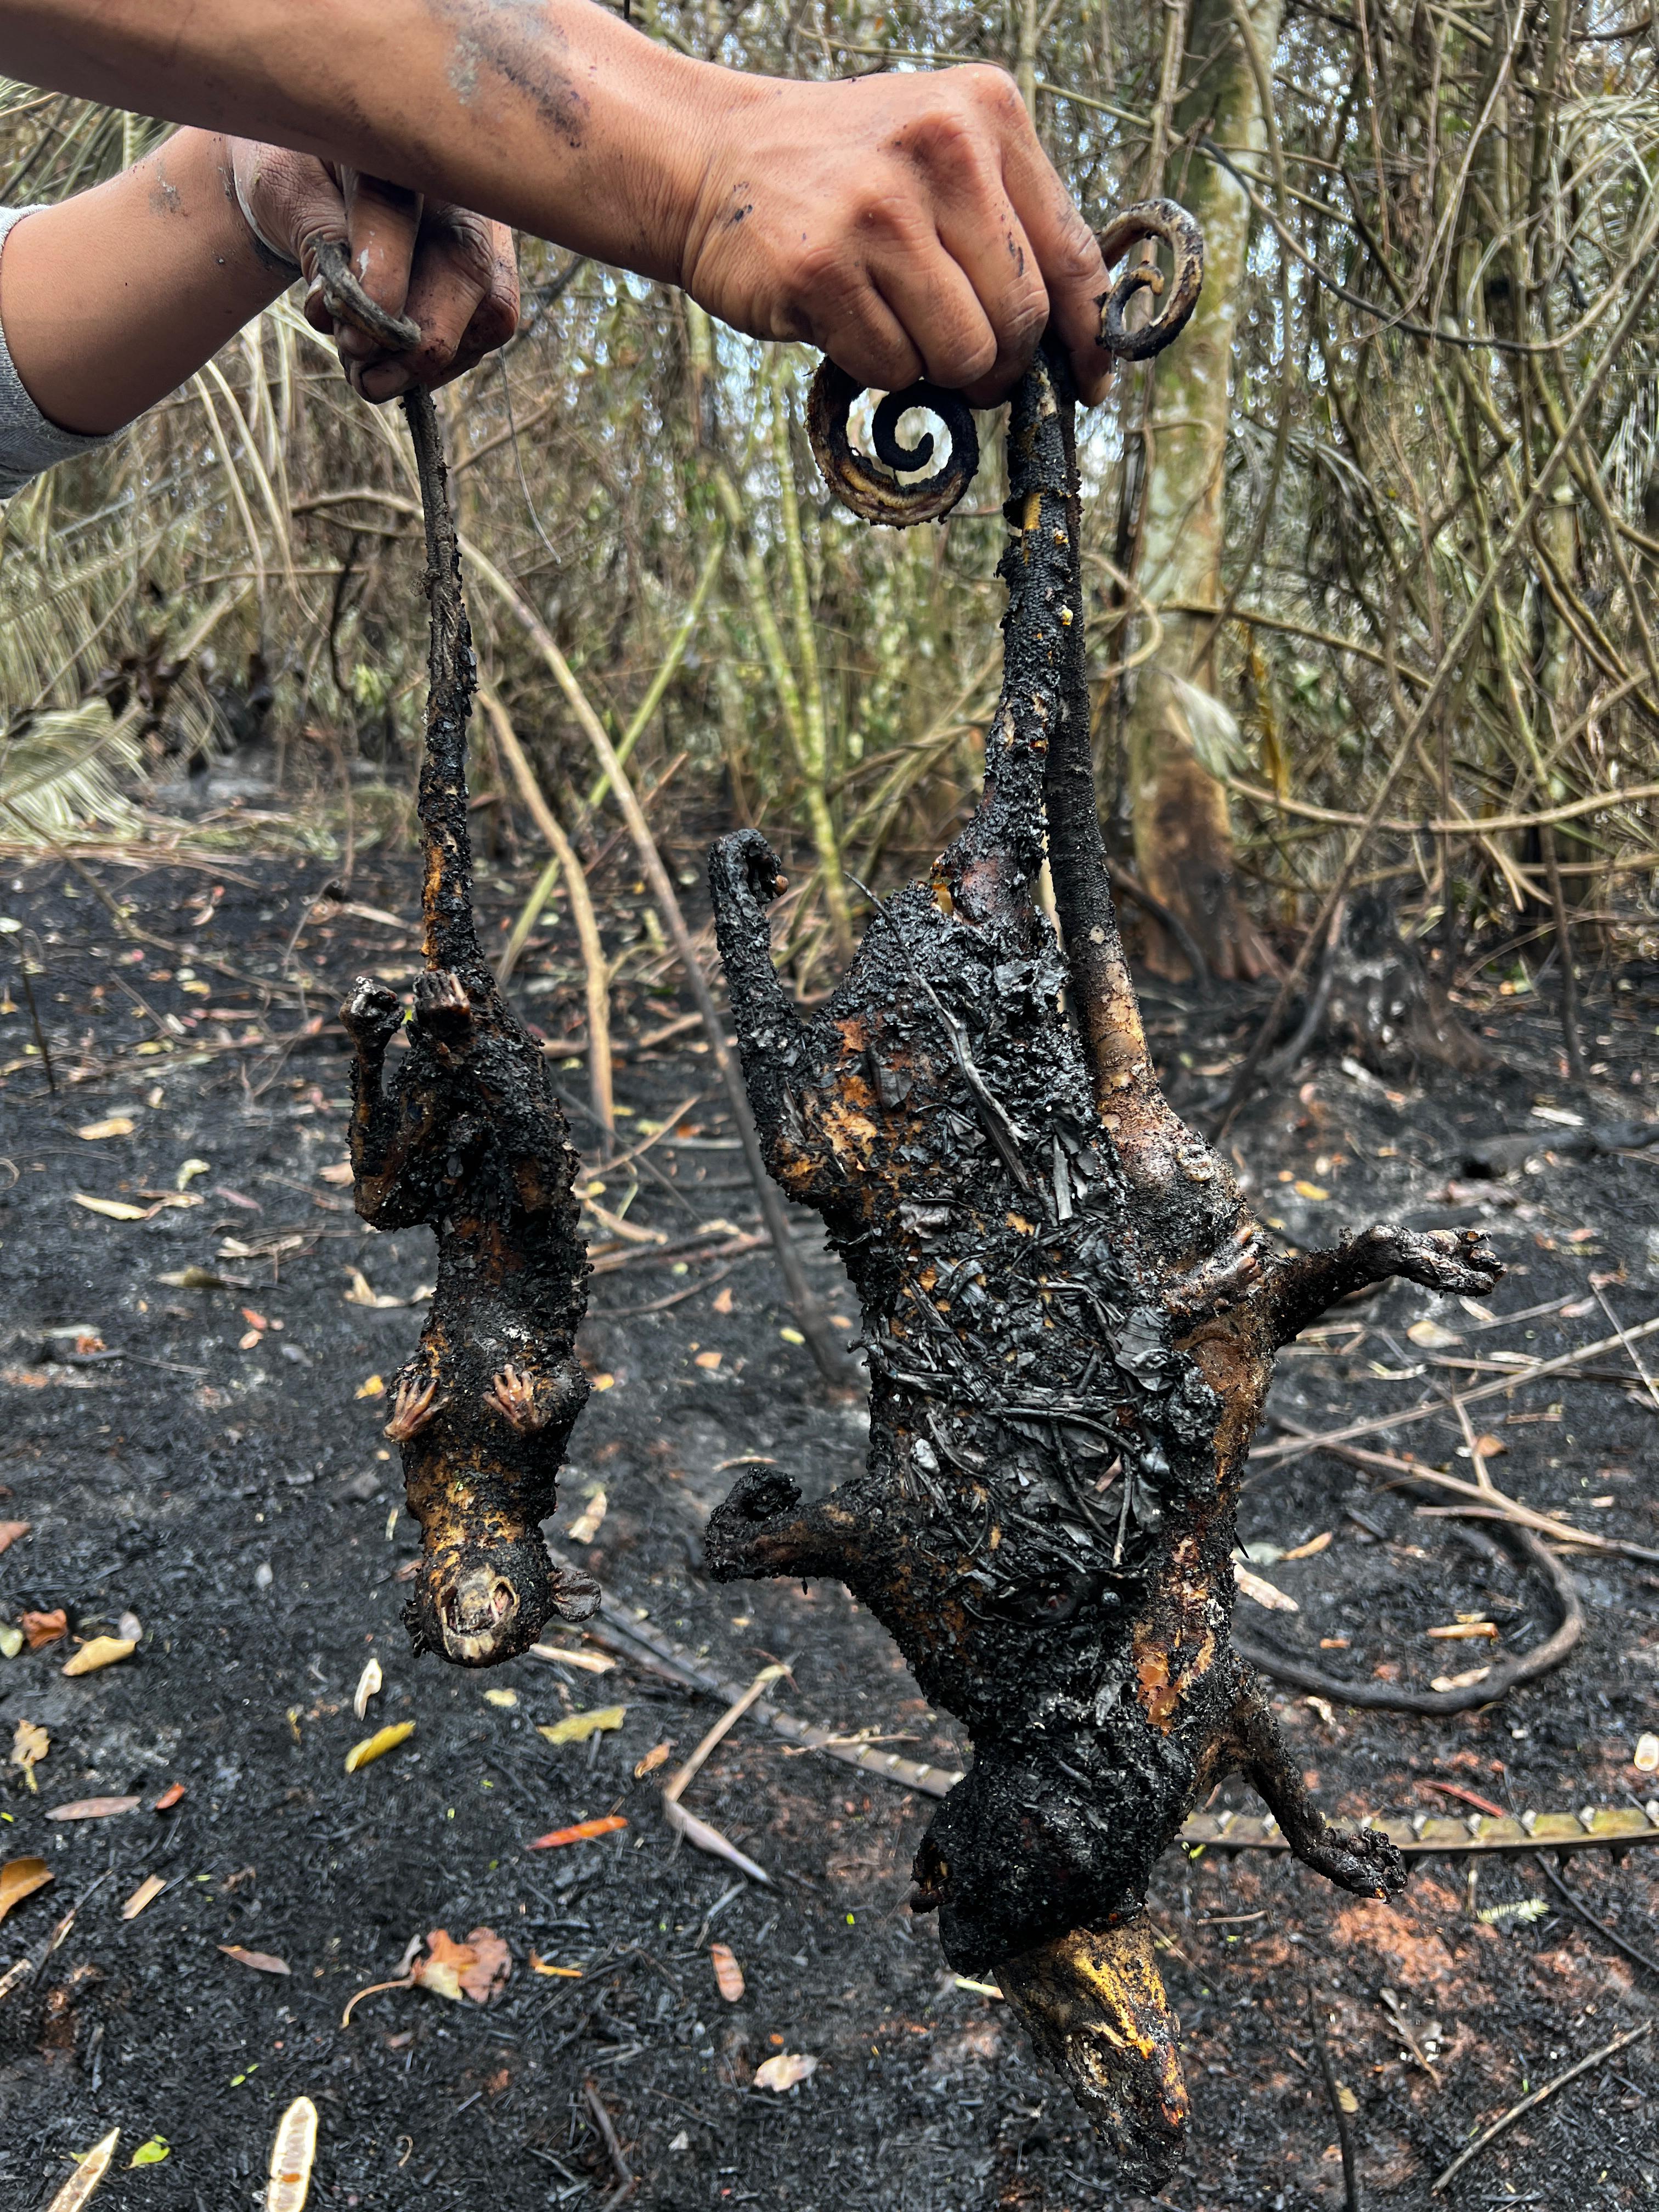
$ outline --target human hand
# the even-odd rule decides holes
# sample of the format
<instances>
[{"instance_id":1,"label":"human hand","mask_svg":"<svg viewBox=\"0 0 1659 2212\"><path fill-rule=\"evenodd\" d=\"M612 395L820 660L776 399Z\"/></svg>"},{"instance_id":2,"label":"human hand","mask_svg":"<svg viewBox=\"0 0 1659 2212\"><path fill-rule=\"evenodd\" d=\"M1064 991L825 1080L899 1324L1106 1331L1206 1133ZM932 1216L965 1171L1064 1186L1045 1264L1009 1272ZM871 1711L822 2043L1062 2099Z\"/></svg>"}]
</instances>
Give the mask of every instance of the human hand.
<instances>
[{"instance_id":1,"label":"human hand","mask_svg":"<svg viewBox=\"0 0 1659 2212\"><path fill-rule=\"evenodd\" d=\"M710 313L756 336L810 341L866 386L896 390L923 376L984 406L1003 398L1028 363L1045 328L1053 328L1068 353L1081 398L1091 404L1104 395L1113 361L1097 344L1100 298L1110 282L1096 241L1042 149L1012 80L998 69L974 64L930 75L881 76L823 84L738 78L723 114L707 128L709 156L681 252L681 283Z\"/></svg>"},{"instance_id":2,"label":"human hand","mask_svg":"<svg viewBox=\"0 0 1659 2212\"><path fill-rule=\"evenodd\" d=\"M419 385L437 386L458 376L514 334L518 324L519 291L512 232L504 225L340 166L252 140L229 141L236 198L258 246L301 272L309 283L304 313L313 328L336 340L344 373L361 397L380 404ZM331 313L317 270L319 248L331 240L344 247L350 266L371 299L391 316L407 316L422 330L421 343L402 353L390 353L368 335Z\"/></svg>"}]
</instances>

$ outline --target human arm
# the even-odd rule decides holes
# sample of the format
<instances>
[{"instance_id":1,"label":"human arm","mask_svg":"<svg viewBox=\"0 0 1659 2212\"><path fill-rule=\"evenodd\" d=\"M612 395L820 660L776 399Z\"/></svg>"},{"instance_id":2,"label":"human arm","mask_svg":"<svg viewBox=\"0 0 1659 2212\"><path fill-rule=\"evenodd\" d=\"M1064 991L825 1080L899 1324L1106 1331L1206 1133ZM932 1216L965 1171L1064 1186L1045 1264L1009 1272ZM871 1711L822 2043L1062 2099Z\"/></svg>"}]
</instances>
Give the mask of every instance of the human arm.
<instances>
[{"instance_id":1,"label":"human arm","mask_svg":"<svg viewBox=\"0 0 1659 2212\"><path fill-rule=\"evenodd\" d=\"M314 274L316 244L325 237L344 240L370 294L392 313L409 312L424 326L422 348L394 362L353 333L338 333L354 380L369 398L386 398L413 380L441 382L510 334L517 315L509 239L499 227L328 169L311 157L187 128L106 184L15 222L0 253L0 325L23 389L50 422L76 434L106 434L177 387L300 273ZM308 308L319 329L334 328L318 295Z\"/></svg>"},{"instance_id":2,"label":"human arm","mask_svg":"<svg viewBox=\"0 0 1659 2212\"><path fill-rule=\"evenodd\" d=\"M811 339L861 381L893 388L921 373L986 402L1005 392L1051 320L1068 347L1084 398L1099 397L1109 365L1093 343L1106 275L1097 247L1040 147L1010 78L986 67L819 84L743 76L659 47L591 0L0 0L0 63L14 76L214 129L273 139L456 202L647 276L682 283L711 312L755 336Z\"/></svg>"}]
</instances>

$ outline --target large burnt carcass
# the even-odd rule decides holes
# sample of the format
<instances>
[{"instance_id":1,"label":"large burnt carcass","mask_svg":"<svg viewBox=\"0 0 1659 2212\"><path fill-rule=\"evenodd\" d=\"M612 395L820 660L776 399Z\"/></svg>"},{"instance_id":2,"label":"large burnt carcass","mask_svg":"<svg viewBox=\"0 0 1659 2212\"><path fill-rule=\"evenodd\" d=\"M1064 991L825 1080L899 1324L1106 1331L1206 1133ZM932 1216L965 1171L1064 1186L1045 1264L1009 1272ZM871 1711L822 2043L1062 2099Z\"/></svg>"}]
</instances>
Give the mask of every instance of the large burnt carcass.
<instances>
[{"instance_id":1,"label":"large burnt carcass","mask_svg":"<svg viewBox=\"0 0 1659 2212\"><path fill-rule=\"evenodd\" d=\"M930 871L877 907L848 979L810 1019L786 995L770 957L767 904L780 886L775 854L753 830L721 840L709 861L716 924L748 1089L773 1175L792 1198L819 1212L859 1293L870 1374L871 1439L866 1471L810 1504L781 1469L747 1473L710 1520L706 1549L719 1577L836 1576L890 1628L925 1692L971 1732L973 1769L941 1806L915 1855L913 1910L937 1913L947 1960L999 1984L1136 2183L1152 2186L1173 2169L1188 2102L1144 1904L1151 1869L1194 1804L1230 1771L1248 1776L1302 1860L1354 1894L1388 1897L1403 1886L1401 1859L1381 1832L1328 1826L1301 1784L1251 1671L1230 1649L1236 1502L1278 1348L1344 1295L1395 1273L1445 1291L1486 1291L1499 1266L1474 1235L1373 1230L1333 1250L1285 1260L1267 1254L1227 1164L1177 1117L1158 1088L1114 916L1090 753L1073 404L1063 362L1044 351L1014 393L1009 425L1005 668L978 811ZM814 395L814 439L837 487L846 484L848 383L830 373ZM875 442L890 465L926 461L896 441L905 405L963 414L933 392L884 401ZM876 520L904 520L902 488L859 463L851 500ZM1122 220L1191 246L1167 202ZM1045 854L1051 870L1060 938L1036 898ZM1103 319L1122 331L1122 283ZM1133 340L1151 351L1173 313Z\"/></svg>"}]
</instances>

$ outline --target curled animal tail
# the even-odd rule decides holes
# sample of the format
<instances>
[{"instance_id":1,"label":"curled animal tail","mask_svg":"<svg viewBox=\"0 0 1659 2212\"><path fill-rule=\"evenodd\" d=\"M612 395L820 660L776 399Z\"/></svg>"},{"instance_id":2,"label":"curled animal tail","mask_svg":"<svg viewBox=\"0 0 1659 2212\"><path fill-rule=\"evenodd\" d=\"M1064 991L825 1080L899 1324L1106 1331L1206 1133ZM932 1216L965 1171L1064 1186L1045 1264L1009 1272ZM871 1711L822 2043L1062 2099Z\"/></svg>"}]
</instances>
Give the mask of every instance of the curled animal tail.
<instances>
[{"instance_id":1,"label":"curled animal tail","mask_svg":"<svg viewBox=\"0 0 1659 2212\"><path fill-rule=\"evenodd\" d=\"M424 951L428 969L454 970L471 982L487 973L476 937L471 900L471 876L466 774L467 732L476 686L476 665L461 586L458 537L448 495L440 430L430 392L417 387L403 402L412 439L422 501L427 558L425 586L430 616L426 733L418 801L424 856L422 907Z\"/></svg>"}]
</instances>

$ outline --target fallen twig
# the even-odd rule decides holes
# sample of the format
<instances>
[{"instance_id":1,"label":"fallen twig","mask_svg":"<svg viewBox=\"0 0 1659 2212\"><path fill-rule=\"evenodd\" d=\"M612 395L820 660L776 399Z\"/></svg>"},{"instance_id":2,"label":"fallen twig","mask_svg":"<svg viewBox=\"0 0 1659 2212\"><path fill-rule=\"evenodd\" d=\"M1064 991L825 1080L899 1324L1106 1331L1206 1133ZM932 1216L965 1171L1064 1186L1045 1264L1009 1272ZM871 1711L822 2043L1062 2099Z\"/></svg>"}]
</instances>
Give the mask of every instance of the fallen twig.
<instances>
[{"instance_id":1,"label":"fallen twig","mask_svg":"<svg viewBox=\"0 0 1659 2212\"><path fill-rule=\"evenodd\" d=\"M1565 2085L1650 2033L1654 2024L1651 2020L1612 2040L1513 2106L1446 2166L1431 2184L1431 2194L1438 2194L1468 2162L1528 2111L1536 2106Z\"/></svg>"},{"instance_id":2,"label":"fallen twig","mask_svg":"<svg viewBox=\"0 0 1659 2212\"><path fill-rule=\"evenodd\" d=\"M1307 2014L1337 2130L1341 2158L1346 2212L1364 2212L1350 2112L1343 2102L1341 2085L1339 2081L1311 1982L1306 1990Z\"/></svg>"},{"instance_id":3,"label":"fallen twig","mask_svg":"<svg viewBox=\"0 0 1659 2212\"><path fill-rule=\"evenodd\" d=\"M604 2142L617 2179L617 2186L605 2201L605 2212L623 2203L635 2187L635 2179L626 2160L616 2129L591 2076L584 2080L584 2099Z\"/></svg>"},{"instance_id":4,"label":"fallen twig","mask_svg":"<svg viewBox=\"0 0 1659 2212\"><path fill-rule=\"evenodd\" d=\"M771 1877L710 1825L687 1813L679 1800L714 1749L771 1685L789 1672L787 1665L774 1663L762 1669L750 1685L732 1701L662 1791L663 1805L670 1826L696 1847L726 1859L750 1878L770 1887Z\"/></svg>"},{"instance_id":5,"label":"fallen twig","mask_svg":"<svg viewBox=\"0 0 1659 2212\"><path fill-rule=\"evenodd\" d=\"M1540 1852L1534 1855L1535 1864L1547 1881L1577 1917L1632 1961L1656 1976L1659 1976L1659 1961L1629 1942L1603 1922L1593 1916L1548 1863L1545 1855Z\"/></svg>"}]
</instances>

